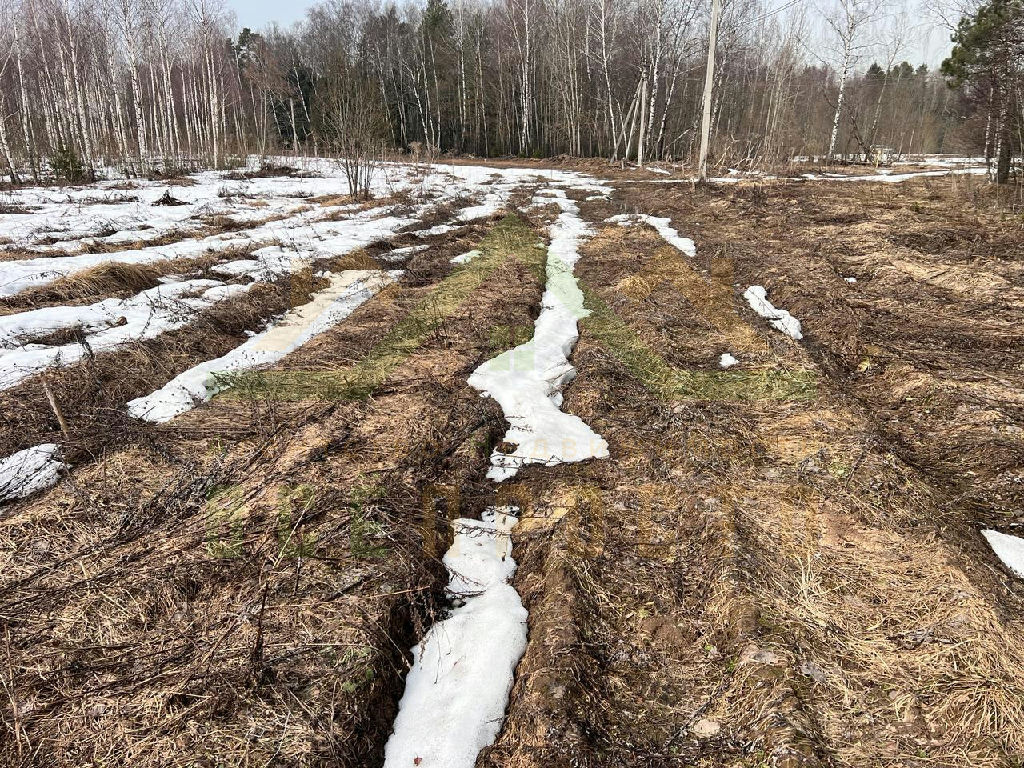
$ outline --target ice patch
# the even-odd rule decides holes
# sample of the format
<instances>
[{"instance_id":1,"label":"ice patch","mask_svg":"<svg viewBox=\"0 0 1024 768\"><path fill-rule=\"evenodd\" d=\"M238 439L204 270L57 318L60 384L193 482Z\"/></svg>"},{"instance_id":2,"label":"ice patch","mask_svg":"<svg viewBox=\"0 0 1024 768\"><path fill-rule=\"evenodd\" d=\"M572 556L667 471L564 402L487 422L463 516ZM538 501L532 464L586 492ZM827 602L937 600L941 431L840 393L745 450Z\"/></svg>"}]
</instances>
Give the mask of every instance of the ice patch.
<instances>
[{"instance_id":1,"label":"ice patch","mask_svg":"<svg viewBox=\"0 0 1024 768\"><path fill-rule=\"evenodd\" d=\"M1024 578L1024 539L992 530L983 530L982 533L997 556L1004 565L1017 576Z\"/></svg>"},{"instance_id":2,"label":"ice patch","mask_svg":"<svg viewBox=\"0 0 1024 768\"><path fill-rule=\"evenodd\" d=\"M34 493L51 487L59 481L62 472L69 468L59 458L60 450L57 444L42 444L18 452L0 461L0 502L15 499L24 498Z\"/></svg>"},{"instance_id":3,"label":"ice patch","mask_svg":"<svg viewBox=\"0 0 1024 768\"><path fill-rule=\"evenodd\" d=\"M759 316L768 320L772 327L797 341L802 339L802 330L801 323L786 310L776 308L766 298L766 289L758 284L749 287L743 295L750 306Z\"/></svg>"},{"instance_id":4,"label":"ice patch","mask_svg":"<svg viewBox=\"0 0 1024 768\"><path fill-rule=\"evenodd\" d=\"M199 364L177 376L157 391L129 402L126 407L130 416L152 422L166 422L208 400L219 391L220 385L213 374L249 370L276 362L318 334L324 332L343 320L359 306L400 275L401 271L383 272L375 270L348 270L333 278L330 286L317 293L311 301L288 312L282 320L252 337L222 357Z\"/></svg>"},{"instance_id":5,"label":"ice patch","mask_svg":"<svg viewBox=\"0 0 1024 768\"><path fill-rule=\"evenodd\" d=\"M510 452L493 451L487 477L499 482L514 476L525 463L540 463L548 466L608 456L608 444L577 416L561 411L562 388L574 378L576 371L568 359L578 339L577 320L590 314L583 307L583 295L573 274L580 239L593 233L579 216L577 205L560 190L548 189L561 211L552 227L546 267L547 281L540 314L535 322L534 334L531 340L484 363L469 378L469 385L498 401L510 426L504 438Z\"/></svg>"},{"instance_id":6,"label":"ice patch","mask_svg":"<svg viewBox=\"0 0 1024 768\"><path fill-rule=\"evenodd\" d=\"M721 368L725 369L729 368L738 364L738 360L732 354L728 353L723 353L720 358L719 364Z\"/></svg>"},{"instance_id":7,"label":"ice patch","mask_svg":"<svg viewBox=\"0 0 1024 768\"><path fill-rule=\"evenodd\" d=\"M670 219L666 217L656 217L645 214L621 214L605 219L609 223L617 223L621 226L626 227L638 222L645 223L654 228L665 241L690 257L696 257L696 249L693 239L681 237L676 229L670 226Z\"/></svg>"},{"instance_id":8,"label":"ice patch","mask_svg":"<svg viewBox=\"0 0 1024 768\"><path fill-rule=\"evenodd\" d=\"M455 541L443 558L450 577L448 593L455 606L445 619L433 625L420 644L413 648L413 664L385 752L384 768L473 768L480 750L492 744L501 728L516 665L525 650L527 637L527 613L516 590L508 583L517 568L511 556L510 532L517 522L512 508L489 508L481 520L461 519L455 521Z\"/></svg>"}]
</instances>

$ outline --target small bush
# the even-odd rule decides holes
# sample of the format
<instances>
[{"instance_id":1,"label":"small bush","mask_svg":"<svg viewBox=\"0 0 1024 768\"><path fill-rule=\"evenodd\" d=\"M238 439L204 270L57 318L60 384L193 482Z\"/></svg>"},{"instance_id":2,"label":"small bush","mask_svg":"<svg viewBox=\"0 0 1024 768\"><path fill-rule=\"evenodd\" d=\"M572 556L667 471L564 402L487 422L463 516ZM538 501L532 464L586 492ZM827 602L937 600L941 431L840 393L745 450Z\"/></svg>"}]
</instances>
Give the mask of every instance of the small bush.
<instances>
[{"instance_id":1,"label":"small bush","mask_svg":"<svg viewBox=\"0 0 1024 768\"><path fill-rule=\"evenodd\" d=\"M51 169L57 178L72 184L85 181L87 177L86 171L76 151L71 147L60 146L52 154L50 160Z\"/></svg>"}]
</instances>

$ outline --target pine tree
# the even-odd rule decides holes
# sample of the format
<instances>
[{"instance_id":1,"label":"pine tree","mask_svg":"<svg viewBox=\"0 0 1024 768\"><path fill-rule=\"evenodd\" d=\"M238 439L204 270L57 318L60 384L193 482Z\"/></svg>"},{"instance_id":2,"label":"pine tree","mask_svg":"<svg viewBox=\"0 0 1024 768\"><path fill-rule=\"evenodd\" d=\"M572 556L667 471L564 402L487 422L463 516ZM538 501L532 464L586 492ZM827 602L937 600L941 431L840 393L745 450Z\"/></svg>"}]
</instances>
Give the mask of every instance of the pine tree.
<instances>
[{"instance_id":1,"label":"pine tree","mask_svg":"<svg viewBox=\"0 0 1024 768\"><path fill-rule=\"evenodd\" d=\"M1015 129L1019 114L1014 104L1021 82L1021 69L1024 52L1024 0L991 0L978 8L974 15L962 18L952 39L955 44L950 56L942 63L942 73L953 88L962 88L975 103L985 104L991 118L995 115L998 160L996 178L998 183L1006 183L1009 179Z\"/></svg>"}]
</instances>

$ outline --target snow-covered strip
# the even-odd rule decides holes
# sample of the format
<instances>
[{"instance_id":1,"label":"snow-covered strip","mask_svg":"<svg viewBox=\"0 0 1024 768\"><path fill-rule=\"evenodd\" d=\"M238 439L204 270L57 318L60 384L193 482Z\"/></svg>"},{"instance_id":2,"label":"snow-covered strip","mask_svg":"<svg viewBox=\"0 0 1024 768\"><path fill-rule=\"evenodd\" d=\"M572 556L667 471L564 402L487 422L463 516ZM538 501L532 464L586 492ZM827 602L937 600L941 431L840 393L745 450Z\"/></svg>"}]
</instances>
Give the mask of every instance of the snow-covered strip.
<instances>
[{"instance_id":1,"label":"snow-covered strip","mask_svg":"<svg viewBox=\"0 0 1024 768\"><path fill-rule=\"evenodd\" d=\"M125 299L113 298L102 300L91 305L47 307L8 315L0 316L0 361L6 353L1 350L13 350L23 346L26 341L64 330L77 329L88 334L115 327L121 328L117 335L128 341L135 340L145 329L155 331L167 314L179 315L205 304L210 300L221 299L244 290L245 286L227 286L220 281L208 279L197 279L184 281L165 281L160 285ZM90 346L103 346L106 338L100 337L96 339L88 339ZM197 302L196 297L207 297Z\"/></svg>"},{"instance_id":2,"label":"snow-covered strip","mask_svg":"<svg viewBox=\"0 0 1024 768\"><path fill-rule=\"evenodd\" d=\"M46 308L0 317L0 346L9 348L0 350L0 390L7 389L49 368L76 363L90 353L110 351L127 343L147 340L189 324L203 310L219 302L249 290L247 285L228 285L215 280L197 279L159 285L128 299L108 299L89 306ZM57 331L82 328L86 344L76 342L53 346L23 341Z\"/></svg>"},{"instance_id":3,"label":"snow-covered strip","mask_svg":"<svg viewBox=\"0 0 1024 768\"><path fill-rule=\"evenodd\" d=\"M583 295L573 274L581 239L593 233L578 215L578 206L559 189L547 189L561 210L552 228L546 270L547 280L541 308L531 340L484 363L469 378L469 385L498 401L510 426L505 436L506 453L498 450L493 451L488 477L499 482L514 476L522 465L529 463L552 465L608 456L608 444L578 417L560 410L563 386L574 378L576 371L568 359L578 339L577 320L589 314L583 305Z\"/></svg>"},{"instance_id":4,"label":"snow-covered strip","mask_svg":"<svg viewBox=\"0 0 1024 768\"><path fill-rule=\"evenodd\" d=\"M954 167L941 170L898 173L883 171L876 174L861 175L833 173L804 173L796 177L771 175L758 172L739 172L731 169L728 176L707 178L708 183L721 185L736 184L746 181L813 182L822 181L899 183L917 178L938 177L953 175L983 175L989 172L986 167ZM622 184L657 185L693 184L699 180L695 175L660 179L638 178L618 180Z\"/></svg>"},{"instance_id":5,"label":"snow-covered strip","mask_svg":"<svg viewBox=\"0 0 1024 768\"><path fill-rule=\"evenodd\" d=\"M24 498L34 493L51 487L59 481L62 472L67 470L68 466L60 459L60 450L58 445L49 443L35 446L18 452L0 461L0 502L15 499Z\"/></svg>"},{"instance_id":6,"label":"snow-covered strip","mask_svg":"<svg viewBox=\"0 0 1024 768\"><path fill-rule=\"evenodd\" d=\"M892 161L892 165L897 166L905 165L916 166L945 167L954 167L968 165L986 165L986 160L984 156L969 157L963 156L929 154L917 155L916 154L904 155L904 159Z\"/></svg>"},{"instance_id":7,"label":"snow-covered strip","mask_svg":"<svg viewBox=\"0 0 1024 768\"><path fill-rule=\"evenodd\" d=\"M882 172L877 174L863 175L835 174L814 174L810 173L802 174L803 179L809 181L817 181L824 180L842 182L865 182L898 183L918 178L940 177L952 175L983 175L988 173L988 169L984 167L972 167L970 168L950 168L941 170L900 173Z\"/></svg>"},{"instance_id":8,"label":"snow-covered strip","mask_svg":"<svg viewBox=\"0 0 1024 768\"><path fill-rule=\"evenodd\" d=\"M982 533L997 556L1004 565L1017 576L1024 578L1024 539L992 530L983 530Z\"/></svg>"},{"instance_id":9,"label":"snow-covered strip","mask_svg":"<svg viewBox=\"0 0 1024 768\"><path fill-rule=\"evenodd\" d=\"M772 327L797 341L802 339L802 330L801 323L786 310L776 308L766 299L767 291L763 286L755 285L749 287L743 295L751 308L761 317L767 319Z\"/></svg>"},{"instance_id":10,"label":"snow-covered strip","mask_svg":"<svg viewBox=\"0 0 1024 768\"><path fill-rule=\"evenodd\" d=\"M277 240L315 254L324 252L331 256L332 249L358 247L380 237L389 236L398 229L416 223L416 218L387 216L392 208L385 206L355 213L351 217L336 221L323 218L323 211L307 211L289 218L267 223L241 233L219 235L198 239L186 239L169 245L148 247L117 252L56 257L46 257L0 262L0 297L15 295L23 290L48 284L60 278L103 263L147 264L172 259L189 258L236 249L246 249L265 242Z\"/></svg>"},{"instance_id":11,"label":"snow-covered strip","mask_svg":"<svg viewBox=\"0 0 1024 768\"><path fill-rule=\"evenodd\" d=\"M126 407L130 416L152 422L165 422L192 409L213 397L221 386L215 374L250 370L275 363L317 335L340 323L359 306L401 275L401 271L347 270L333 277L329 286L316 294L310 302L291 310L279 321L223 356L197 365L177 376L157 391L129 402Z\"/></svg>"},{"instance_id":12,"label":"snow-covered strip","mask_svg":"<svg viewBox=\"0 0 1024 768\"><path fill-rule=\"evenodd\" d=\"M516 665L527 647L527 612L514 588L508 583L517 568L511 556L510 532L516 523L515 508L488 508L481 520L461 519L455 521L455 542L443 558L450 575L448 593L454 605L447 618L433 625L420 644L413 648L413 664L385 752L384 768L473 768L480 750L492 744L501 728Z\"/></svg>"},{"instance_id":13,"label":"snow-covered strip","mask_svg":"<svg viewBox=\"0 0 1024 768\"><path fill-rule=\"evenodd\" d=\"M645 214L621 214L605 219L609 223L617 223L621 226L628 227L635 223L644 223L654 228L665 241L690 257L696 257L696 249L693 239L680 236L677 230L670 226L670 219L666 217L657 217Z\"/></svg>"}]
</instances>

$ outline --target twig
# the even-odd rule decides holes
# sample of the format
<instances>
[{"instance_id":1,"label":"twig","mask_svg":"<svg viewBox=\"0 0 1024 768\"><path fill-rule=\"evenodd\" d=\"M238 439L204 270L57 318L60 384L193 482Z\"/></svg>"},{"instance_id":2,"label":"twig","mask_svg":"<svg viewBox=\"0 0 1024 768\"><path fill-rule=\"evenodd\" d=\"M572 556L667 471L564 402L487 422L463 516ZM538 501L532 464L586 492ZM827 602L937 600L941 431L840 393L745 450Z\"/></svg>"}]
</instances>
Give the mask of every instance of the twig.
<instances>
[{"instance_id":1,"label":"twig","mask_svg":"<svg viewBox=\"0 0 1024 768\"><path fill-rule=\"evenodd\" d=\"M45 394L50 406L54 413L57 419L65 439L70 439L68 427L61 409L50 386L47 375L42 375L42 383Z\"/></svg>"}]
</instances>

